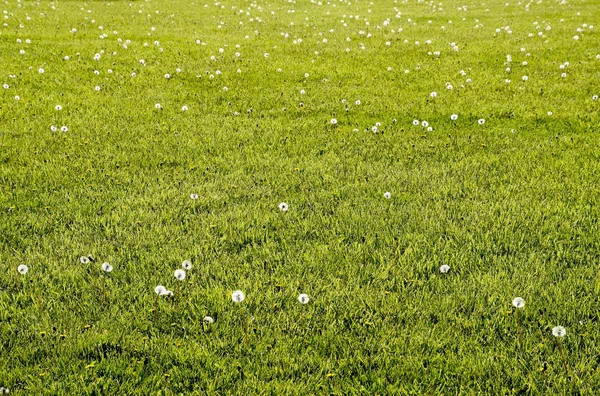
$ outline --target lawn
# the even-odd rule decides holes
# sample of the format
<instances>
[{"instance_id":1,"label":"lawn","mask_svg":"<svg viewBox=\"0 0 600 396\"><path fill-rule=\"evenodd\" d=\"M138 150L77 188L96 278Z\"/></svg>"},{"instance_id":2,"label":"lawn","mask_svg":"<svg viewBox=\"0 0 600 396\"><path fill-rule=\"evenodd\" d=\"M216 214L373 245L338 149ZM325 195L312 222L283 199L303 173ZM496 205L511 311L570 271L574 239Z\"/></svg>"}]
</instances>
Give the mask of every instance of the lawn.
<instances>
[{"instance_id":1,"label":"lawn","mask_svg":"<svg viewBox=\"0 0 600 396\"><path fill-rule=\"evenodd\" d=\"M25 1L5 0L0 31L0 280L0 386L15 394L338 394L594 394L600 387L600 228L600 25L600 0L516 2L330 1Z\"/></svg>"}]
</instances>

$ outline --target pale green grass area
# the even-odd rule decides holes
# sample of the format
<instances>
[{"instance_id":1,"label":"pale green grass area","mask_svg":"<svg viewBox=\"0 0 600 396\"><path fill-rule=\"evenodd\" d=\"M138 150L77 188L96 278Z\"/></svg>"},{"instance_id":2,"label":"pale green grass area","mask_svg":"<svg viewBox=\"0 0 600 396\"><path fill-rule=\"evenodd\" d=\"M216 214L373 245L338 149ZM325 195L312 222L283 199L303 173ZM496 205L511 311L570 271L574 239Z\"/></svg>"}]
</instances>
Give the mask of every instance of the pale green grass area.
<instances>
[{"instance_id":1,"label":"pale green grass area","mask_svg":"<svg viewBox=\"0 0 600 396\"><path fill-rule=\"evenodd\" d=\"M185 1L35 1L4 1L0 33L0 85L0 141L0 385L17 394L539 394L595 394L600 385L599 316L600 114L600 33L600 1L488 2L336 2L240 1L205 2ZM194 265L180 285L172 274L188 258ZM568 332L562 340L566 370L552 328L561 324ZM158 283L175 292L173 297L160 297L154 313ZM230 292L240 289L246 300L234 305ZM525 298L525 307L517 312L510 302L516 297ZM99 266L106 260L115 268L105 275ZM81 265L79 257L91 254L96 261ZM302 306L296 297L308 293L311 302ZM16 271L21 263L30 268L24 276ZM281 201L290 205L287 213L277 209ZM433 129L412 125L425 119ZM452 267L447 274L439 274L443 263ZM216 322L204 325L207 314Z\"/></svg>"}]
</instances>

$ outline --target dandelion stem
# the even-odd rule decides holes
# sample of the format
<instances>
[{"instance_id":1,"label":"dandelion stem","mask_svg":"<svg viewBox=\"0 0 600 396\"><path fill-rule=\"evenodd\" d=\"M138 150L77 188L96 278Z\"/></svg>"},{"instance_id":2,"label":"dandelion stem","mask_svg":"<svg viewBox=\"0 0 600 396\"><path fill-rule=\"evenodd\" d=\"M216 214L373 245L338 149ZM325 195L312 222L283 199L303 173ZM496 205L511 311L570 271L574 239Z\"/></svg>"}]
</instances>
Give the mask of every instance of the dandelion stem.
<instances>
[{"instance_id":1,"label":"dandelion stem","mask_svg":"<svg viewBox=\"0 0 600 396\"><path fill-rule=\"evenodd\" d=\"M179 307L179 303L181 299L181 288L180 283L182 282L177 282L178 293L177 300L177 304Z\"/></svg>"},{"instance_id":2,"label":"dandelion stem","mask_svg":"<svg viewBox=\"0 0 600 396\"><path fill-rule=\"evenodd\" d=\"M102 304L104 304L105 300L105 286L106 280L103 275L102 284Z\"/></svg>"},{"instance_id":3,"label":"dandelion stem","mask_svg":"<svg viewBox=\"0 0 600 396\"><path fill-rule=\"evenodd\" d=\"M154 311L154 321L155 323L157 322L158 308L159 297L158 293L155 300Z\"/></svg>"},{"instance_id":4,"label":"dandelion stem","mask_svg":"<svg viewBox=\"0 0 600 396\"><path fill-rule=\"evenodd\" d=\"M518 308L515 312L516 317L517 321L517 325L519 338L519 343L522 348L523 346L523 341L521 327L520 322L520 318L518 312Z\"/></svg>"},{"instance_id":5,"label":"dandelion stem","mask_svg":"<svg viewBox=\"0 0 600 396\"><path fill-rule=\"evenodd\" d=\"M562 342L561 338L559 338L558 343L559 348L562 360L566 375L568 375L568 369L564 355L563 349L562 346Z\"/></svg>"}]
</instances>

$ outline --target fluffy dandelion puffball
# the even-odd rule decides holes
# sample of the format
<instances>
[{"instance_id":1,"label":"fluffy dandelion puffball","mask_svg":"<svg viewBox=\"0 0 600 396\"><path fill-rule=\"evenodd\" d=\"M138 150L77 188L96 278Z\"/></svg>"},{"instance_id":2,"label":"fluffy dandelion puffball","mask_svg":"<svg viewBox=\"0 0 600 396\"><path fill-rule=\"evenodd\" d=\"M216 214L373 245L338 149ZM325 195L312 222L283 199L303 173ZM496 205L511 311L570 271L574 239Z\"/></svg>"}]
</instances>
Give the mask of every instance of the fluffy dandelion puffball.
<instances>
[{"instance_id":1,"label":"fluffy dandelion puffball","mask_svg":"<svg viewBox=\"0 0 600 396\"><path fill-rule=\"evenodd\" d=\"M520 297L516 297L512 302L513 306L517 308L523 308L525 304L525 300L524 299Z\"/></svg>"},{"instance_id":2,"label":"fluffy dandelion puffball","mask_svg":"<svg viewBox=\"0 0 600 396\"><path fill-rule=\"evenodd\" d=\"M243 301L244 301L245 297L244 293L240 290L237 290L232 293L232 299L235 303L239 303Z\"/></svg>"},{"instance_id":3,"label":"fluffy dandelion puffball","mask_svg":"<svg viewBox=\"0 0 600 396\"><path fill-rule=\"evenodd\" d=\"M83 264L86 264L90 262L89 258L85 256L81 256L80 258L80 262Z\"/></svg>"},{"instance_id":4,"label":"fluffy dandelion puffball","mask_svg":"<svg viewBox=\"0 0 600 396\"><path fill-rule=\"evenodd\" d=\"M154 290L154 292L158 295L162 295L166 290L166 288L165 287L161 285L157 285Z\"/></svg>"},{"instance_id":5,"label":"fluffy dandelion puffball","mask_svg":"<svg viewBox=\"0 0 600 396\"><path fill-rule=\"evenodd\" d=\"M478 122L479 125L483 125L485 122L485 120L483 119L479 119Z\"/></svg>"},{"instance_id":6,"label":"fluffy dandelion puffball","mask_svg":"<svg viewBox=\"0 0 600 396\"><path fill-rule=\"evenodd\" d=\"M28 271L28 267L26 265L22 264L23 265L19 265L17 269L18 272L23 275L27 273Z\"/></svg>"},{"instance_id":7,"label":"fluffy dandelion puffball","mask_svg":"<svg viewBox=\"0 0 600 396\"><path fill-rule=\"evenodd\" d=\"M552 329L552 333L555 337L559 337L561 338L565 336L566 334L566 329L562 326L557 326Z\"/></svg>"},{"instance_id":8,"label":"fluffy dandelion puffball","mask_svg":"<svg viewBox=\"0 0 600 396\"><path fill-rule=\"evenodd\" d=\"M279 207L280 210L285 212L286 210L287 212L289 207L287 203L282 203L284 202L280 203L278 207Z\"/></svg>"},{"instance_id":9,"label":"fluffy dandelion puffball","mask_svg":"<svg viewBox=\"0 0 600 396\"><path fill-rule=\"evenodd\" d=\"M209 316L205 316L203 319L203 322L207 324L212 324L214 323L214 319L213 318Z\"/></svg>"},{"instance_id":10,"label":"fluffy dandelion puffball","mask_svg":"<svg viewBox=\"0 0 600 396\"><path fill-rule=\"evenodd\" d=\"M451 118L452 121L456 121L458 119L458 115L456 114L452 114L450 118Z\"/></svg>"},{"instance_id":11,"label":"fluffy dandelion puffball","mask_svg":"<svg viewBox=\"0 0 600 396\"><path fill-rule=\"evenodd\" d=\"M384 194L384 198L387 199L391 199L391 192L385 192Z\"/></svg>"},{"instance_id":12,"label":"fluffy dandelion puffball","mask_svg":"<svg viewBox=\"0 0 600 396\"><path fill-rule=\"evenodd\" d=\"M185 279L186 275L186 273L185 271L181 269L177 269L176 271L175 269L174 275L176 279L181 281Z\"/></svg>"},{"instance_id":13,"label":"fluffy dandelion puffball","mask_svg":"<svg viewBox=\"0 0 600 396\"><path fill-rule=\"evenodd\" d=\"M192 193L191 195L190 193L190 198L193 199L193 200L198 199L198 194L196 194Z\"/></svg>"},{"instance_id":14,"label":"fluffy dandelion puffball","mask_svg":"<svg viewBox=\"0 0 600 396\"><path fill-rule=\"evenodd\" d=\"M187 271L188 271L192 268L192 264L190 260L184 260L182 263L182 267Z\"/></svg>"},{"instance_id":15,"label":"fluffy dandelion puffball","mask_svg":"<svg viewBox=\"0 0 600 396\"><path fill-rule=\"evenodd\" d=\"M450 268L450 266L445 264L441 266L439 270L440 270L440 273L445 274L449 272Z\"/></svg>"},{"instance_id":16,"label":"fluffy dandelion puffball","mask_svg":"<svg viewBox=\"0 0 600 396\"><path fill-rule=\"evenodd\" d=\"M310 300L308 295L306 294L300 294L298 298L299 302L303 304L307 304L309 301Z\"/></svg>"},{"instance_id":17,"label":"fluffy dandelion puffball","mask_svg":"<svg viewBox=\"0 0 600 396\"><path fill-rule=\"evenodd\" d=\"M337 124L337 120L336 118L332 118L331 121L330 121L332 125L336 125Z\"/></svg>"},{"instance_id":18,"label":"fluffy dandelion puffball","mask_svg":"<svg viewBox=\"0 0 600 396\"><path fill-rule=\"evenodd\" d=\"M110 272L114 269L113 268L108 262L104 262L102 265L102 270L106 272Z\"/></svg>"}]
</instances>

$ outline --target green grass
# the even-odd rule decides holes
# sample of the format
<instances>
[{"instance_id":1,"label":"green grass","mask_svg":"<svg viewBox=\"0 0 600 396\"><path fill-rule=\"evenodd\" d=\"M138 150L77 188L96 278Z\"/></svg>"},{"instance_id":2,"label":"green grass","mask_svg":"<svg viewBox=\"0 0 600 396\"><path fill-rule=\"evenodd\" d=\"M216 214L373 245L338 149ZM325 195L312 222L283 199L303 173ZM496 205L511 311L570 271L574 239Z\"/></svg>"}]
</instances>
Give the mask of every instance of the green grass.
<instances>
[{"instance_id":1,"label":"green grass","mask_svg":"<svg viewBox=\"0 0 600 396\"><path fill-rule=\"evenodd\" d=\"M0 385L17 394L500 394L593 394L600 386L599 314L600 100L599 26L600 8L597 0L535 3L499 2L395 2L219 2L169 1L11 2L3 4L0 50L0 100ZM187 258L194 263L179 291L173 272ZM551 330L560 324L568 331L562 342L567 372ZM521 346L511 300L523 296L526 305L520 312ZM174 297L161 297L154 313L158 283L175 292ZM240 289L246 294L245 302L233 304L230 292ZM79 258L90 253L96 261L81 265ZM301 292L311 296L306 306L296 300ZM104 275L100 266L105 260L115 267ZM16 272L21 263L30 267L26 276ZM411 124L426 119L433 130ZM438 273L442 263L452 267L446 275ZM216 320L212 325L202 323L207 314ZM290 205L286 213L277 208L282 201Z\"/></svg>"}]
</instances>

